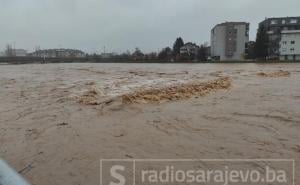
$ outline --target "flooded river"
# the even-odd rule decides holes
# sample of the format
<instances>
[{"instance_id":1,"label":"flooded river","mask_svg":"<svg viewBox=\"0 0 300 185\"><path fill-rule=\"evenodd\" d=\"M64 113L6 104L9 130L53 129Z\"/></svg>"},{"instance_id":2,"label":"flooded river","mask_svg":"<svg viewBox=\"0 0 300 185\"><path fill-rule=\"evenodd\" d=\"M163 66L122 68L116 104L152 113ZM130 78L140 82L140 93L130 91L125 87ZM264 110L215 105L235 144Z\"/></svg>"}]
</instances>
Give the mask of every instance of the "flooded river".
<instances>
[{"instance_id":1,"label":"flooded river","mask_svg":"<svg viewBox=\"0 0 300 185\"><path fill-rule=\"evenodd\" d=\"M0 156L7 161L18 171L33 184L51 185L56 184L99 184L99 162L101 158L219 158L235 159L252 158L274 158L295 159L299 165L300 154L300 64L291 64L40 64L18 65L0 65ZM197 96L185 99L152 104L126 104L116 100L120 96L145 90L157 89L191 83L203 83L224 77L230 78L231 84L230 88L216 90L202 96ZM99 101L110 99L115 100L99 105L88 105L80 103L79 99L86 93L92 91Z\"/></svg>"}]
</instances>

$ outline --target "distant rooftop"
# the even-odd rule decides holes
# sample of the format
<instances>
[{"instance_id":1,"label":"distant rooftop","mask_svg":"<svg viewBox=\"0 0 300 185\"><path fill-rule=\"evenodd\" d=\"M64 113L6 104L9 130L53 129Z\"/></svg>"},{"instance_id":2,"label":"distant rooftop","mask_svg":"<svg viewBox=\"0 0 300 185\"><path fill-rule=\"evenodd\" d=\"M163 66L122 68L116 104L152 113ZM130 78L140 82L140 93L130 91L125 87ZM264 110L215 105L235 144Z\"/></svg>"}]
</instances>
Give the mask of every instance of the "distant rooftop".
<instances>
[{"instance_id":1,"label":"distant rooftop","mask_svg":"<svg viewBox=\"0 0 300 185\"><path fill-rule=\"evenodd\" d=\"M222 22L224 23L217 24L213 29L218 26L234 25L248 25L251 23L245 22Z\"/></svg>"},{"instance_id":2,"label":"distant rooftop","mask_svg":"<svg viewBox=\"0 0 300 185\"><path fill-rule=\"evenodd\" d=\"M295 19L299 21L297 22L300 22L299 19L300 21L300 16L296 17L276 17L264 18L266 19L259 23L261 25L262 24L266 24L266 23L270 24L271 21L276 20L280 20L278 21L283 20L290 20ZM288 24L290 23L286 23L284 24Z\"/></svg>"},{"instance_id":3,"label":"distant rooftop","mask_svg":"<svg viewBox=\"0 0 300 185\"><path fill-rule=\"evenodd\" d=\"M300 33L300 30L285 30L281 31L281 33L286 34Z\"/></svg>"},{"instance_id":4,"label":"distant rooftop","mask_svg":"<svg viewBox=\"0 0 300 185\"><path fill-rule=\"evenodd\" d=\"M285 17L271 17L267 18L266 16L265 20L276 19L283 19L288 18L286 19L291 19L295 18L296 19L300 18L300 16L288 17L289 16Z\"/></svg>"}]
</instances>

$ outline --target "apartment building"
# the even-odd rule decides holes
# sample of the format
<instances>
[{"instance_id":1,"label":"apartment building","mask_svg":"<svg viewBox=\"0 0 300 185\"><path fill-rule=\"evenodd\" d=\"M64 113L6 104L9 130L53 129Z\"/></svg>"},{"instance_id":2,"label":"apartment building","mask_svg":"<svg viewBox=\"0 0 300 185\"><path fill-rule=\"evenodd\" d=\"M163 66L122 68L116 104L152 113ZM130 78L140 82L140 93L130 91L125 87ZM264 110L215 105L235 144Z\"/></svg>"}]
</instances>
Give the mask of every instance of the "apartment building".
<instances>
[{"instance_id":1,"label":"apartment building","mask_svg":"<svg viewBox=\"0 0 300 185\"><path fill-rule=\"evenodd\" d=\"M249 41L249 23L245 22L226 22L216 25L211 31L211 56L212 60L230 61L233 60L244 60L245 58L247 48L246 48Z\"/></svg>"},{"instance_id":2,"label":"apartment building","mask_svg":"<svg viewBox=\"0 0 300 185\"><path fill-rule=\"evenodd\" d=\"M280 56L280 60L300 60L300 30L285 30L281 32L280 50L279 48Z\"/></svg>"},{"instance_id":3,"label":"apartment building","mask_svg":"<svg viewBox=\"0 0 300 185\"><path fill-rule=\"evenodd\" d=\"M277 18L267 18L259 24L259 27L264 27L264 30L266 30L268 37L268 44L267 42L268 50L268 58L271 59L278 59L280 55L280 47L281 37L282 31L295 30L300 30L300 17L279 17Z\"/></svg>"}]
</instances>

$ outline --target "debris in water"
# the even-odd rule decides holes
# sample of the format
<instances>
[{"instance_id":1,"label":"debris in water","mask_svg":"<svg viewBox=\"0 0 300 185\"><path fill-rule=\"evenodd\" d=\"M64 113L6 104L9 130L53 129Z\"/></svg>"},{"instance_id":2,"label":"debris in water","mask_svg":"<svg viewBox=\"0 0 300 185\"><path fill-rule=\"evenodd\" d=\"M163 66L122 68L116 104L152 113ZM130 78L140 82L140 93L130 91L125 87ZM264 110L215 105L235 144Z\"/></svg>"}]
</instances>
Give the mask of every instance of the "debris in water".
<instances>
[{"instance_id":1,"label":"debris in water","mask_svg":"<svg viewBox=\"0 0 300 185\"><path fill-rule=\"evenodd\" d=\"M62 123L57 124L57 126L67 126L69 124L64 122Z\"/></svg>"},{"instance_id":2,"label":"debris in water","mask_svg":"<svg viewBox=\"0 0 300 185\"><path fill-rule=\"evenodd\" d=\"M23 174L27 173L33 169L34 168L32 164L30 164L28 165L22 169L18 171L19 174Z\"/></svg>"}]
</instances>

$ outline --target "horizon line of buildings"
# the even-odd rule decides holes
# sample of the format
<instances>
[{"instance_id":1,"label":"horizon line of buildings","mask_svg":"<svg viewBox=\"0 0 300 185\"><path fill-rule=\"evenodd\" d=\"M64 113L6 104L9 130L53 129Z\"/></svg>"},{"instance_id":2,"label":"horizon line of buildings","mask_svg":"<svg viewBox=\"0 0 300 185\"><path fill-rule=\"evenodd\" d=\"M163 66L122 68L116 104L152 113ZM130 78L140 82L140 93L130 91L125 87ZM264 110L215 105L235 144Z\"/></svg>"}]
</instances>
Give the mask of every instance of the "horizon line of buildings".
<instances>
[{"instance_id":1,"label":"horizon line of buildings","mask_svg":"<svg viewBox=\"0 0 300 185\"><path fill-rule=\"evenodd\" d=\"M249 40L250 23L246 22L225 22L216 25L212 28L210 42L211 45L206 47L206 51L209 60L216 61L227 61L255 59L255 42ZM300 17L277 17L273 18L267 18L259 23L259 27L257 31L264 30L267 38L264 44L267 48L264 48L267 50L266 55L266 59L281 60L300 60ZM80 50L72 49L47 49L41 50L39 49L34 52L30 53L23 49L14 49L10 48L9 56L19 56L23 57L27 56L52 58L67 57L81 58L86 56L86 53ZM196 43L189 42L180 48L180 55L197 55L200 48ZM103 57L107 58L111 57L112 54L102 53Z\"/></svg>"},{"instance_id":2,"label":"horizon line of buildings","mask_svg":"<svg viewBox=\"0 0 300 185\"><path fill-rule=\"evenodd\" d=\"M56 49L39 49L33 52L29 53L28 54L27 50L21 49L8 48L6 52L2 52L2 56L15 57L27 57L25 56L32 57L37 57L54 58L58 58L62 57L69 58L79 58L84 57L87 55L83 51L75 49L66 49L62 48Z\"/></svg>"},{"instance_id":3,"label":"horizon line of buildings","mask_svg":"<svg viewBox=\"0 0 300 185\"><path fill-rule=\"evenodd\" d=\"M263 44L266 46L266 59L275 60L279 59L282 60L300 60L300 17L278 17L274 18L267 18L263 21L259 23L258 33L261 29L266 32L260 34L266 34L266 39ZM233 60L246 60L254 52L255 42L253 41L249 41L249 37L250 23L244 22L227 22L216 25L211 31L211 56L212 60L228 61Z\"/></svg>"}]
</instances>

